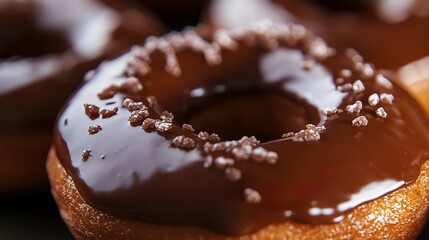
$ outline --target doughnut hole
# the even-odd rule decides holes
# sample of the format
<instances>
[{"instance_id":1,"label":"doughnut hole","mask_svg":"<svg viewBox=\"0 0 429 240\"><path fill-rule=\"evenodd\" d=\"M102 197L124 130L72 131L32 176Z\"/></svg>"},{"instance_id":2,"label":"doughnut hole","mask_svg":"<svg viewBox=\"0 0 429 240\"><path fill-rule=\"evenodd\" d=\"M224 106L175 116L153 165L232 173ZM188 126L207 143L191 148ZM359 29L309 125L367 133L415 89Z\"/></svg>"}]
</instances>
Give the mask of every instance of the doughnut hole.
<instances>
[{"instance_id":1,"label":"doughnut hole","mask_svg":"<svg viewBox=\"0 0 429 240\"><path fill-rule=\"evenodd\" d=\"M218 96L208 100L204 105L192 110L185 113L186 118L185 122L189 123L194 127L196 131L205 131L218 134L222 140L237 140L244 136L254 136L260 141L265 142L281 138L283 134L291 131L295 132L305 128L305 125L311 122L317 123L318 119L315 119L305 104L301 104L288 97L277 93L263 92L248 92L246 93L238 93Z\"/></svg>"},{"instance_id":2,"label":"doughnut hole","mask_svg":"<svg viewBox=\"0 0 429 240\"><path fill-rule=\"evenodd\" d=\"M7 18L4 16L0 16L0 59L5 59L14 57L21 58L40 57L40 56L63 52L71 47L66 35L60 31L45 29L37 25L36 20L29 16L22 18L15 17Z\"/></svg>"}]
</instances>

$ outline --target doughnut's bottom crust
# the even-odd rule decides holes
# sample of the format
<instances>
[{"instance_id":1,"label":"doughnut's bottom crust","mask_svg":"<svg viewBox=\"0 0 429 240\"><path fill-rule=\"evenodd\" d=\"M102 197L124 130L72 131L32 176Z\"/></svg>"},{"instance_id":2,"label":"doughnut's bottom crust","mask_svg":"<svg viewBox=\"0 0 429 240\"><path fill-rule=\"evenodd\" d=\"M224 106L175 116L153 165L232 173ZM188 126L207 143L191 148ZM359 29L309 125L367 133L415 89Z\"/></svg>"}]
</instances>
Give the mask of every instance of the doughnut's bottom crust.
<instances>
[{"instance_id":1,"label":"doughnut's bottom crust","mask_svg":"<svg viewBox=\"0 0 429 240\"><path fill-rule=\"evenodd\" d=\"M78 239L136 239L155 240L159 239L214 240L245 240L280 239L284 240L293 239L415 239L424 225L427 215L429 200L429 160L424 164L420 175L416 182L376 200L363 205L354 210L338 223L323 225L309 225L287 222L283 224L268 226L256 233L243 236L225 236L198 227L186 226L155 225L132 219L117 217L95 209L86 203L77 190L72 179L66 172L59 161L56 152L52 149L49 154L47 164L48 172L52 188L52 193L58 205L62 217L65 221L73 235Z\"/></svg>"},{"instance_id":2,"label":"doughnut's bottom crust","mask_svg":"<svg viewBox=\"0 0 429 240\"><path fill-rule=\"evenodd\" d=\"M43 129L19 131L0 130L0 195L4 196L20 194L27 194L33 192L39 192L43 190L49 190L48 180L46 176L46 170L45 165L47 153L52 142L52 130L47 128L48 129Z\"/></svg>"}]
</instances>

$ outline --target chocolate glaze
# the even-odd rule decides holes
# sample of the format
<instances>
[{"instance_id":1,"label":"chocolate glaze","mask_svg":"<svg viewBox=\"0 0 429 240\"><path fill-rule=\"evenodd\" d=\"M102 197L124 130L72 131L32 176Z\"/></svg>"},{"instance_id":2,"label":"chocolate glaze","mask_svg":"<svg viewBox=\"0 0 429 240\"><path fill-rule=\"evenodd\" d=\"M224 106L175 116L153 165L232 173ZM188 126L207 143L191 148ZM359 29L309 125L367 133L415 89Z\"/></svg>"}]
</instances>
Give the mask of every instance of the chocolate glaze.
<instances>
[{"instance_id":1,"label":"chocolate glaze","mask_svg":"<svg viewBox=\"0 0 429 240\"><path fill-rule=\"evenodd\" d=\"M222 65L208 66L197 53L187 50L178 53L182 74L178 78L167 74L164 69L165 60L158 52L151 54L151 72L140 79L145 89L139 94L118 93L109 99L100 100L97 94L113 84L117 85L126 80L127 61L129 54L101 65L90 81L81 88L65 107L58 120L55 137L55 149L64 167L72 177L79 191L88 203L97 208L117 215L131 217L162 224L189 224L201 226L226 234L238 235L253 232L267 225L291 220L311 224L339 222L347 212L364 203L377 198L414 181L419 174L421 165L429 156L429 123L424 113L412 97L394 82L391 90L378 86L373 77L356 70L356 63L341 54L313 64L308 70L302 67L309 56L298 47L283 47L270 51L260 47L247 47L243 42L238 50L222 50ZM234 166L242 172L240 181L228 181L224 172L214 167L204 168L204 158L208 155L203 149L204 141L181 127L182 123L191 123L197 131L215 131L224 140L253 134L263 140L261 146L278 154L278 161L274 165L245 161L236 161ZM121 105L125 97L147 104L151 118L157 119L163 110L172 111L175 117L173 128L167 132L145 131L140 127L132 127L128 121L130 112ZM302 129L309 123L327 127L318 142L297 142L281 138L283 133ZM359 93L338 91L335 81L343 68L352 69L352 76L346 82L362 79L366 91ZM380 103L389 115L386 119L378 118L366 100L373 93L390 93L395 96L394 105ZM343 113L329 117L320 113L323 108L334 107L343 108L359 99L363 102L364 107L360 114ZM119 107L118 114L107 119L97 118L92 120L85 113L84 104L94 104L102 109ZM189 150L172 147L171 139L183 134L195 140L197 147ZM246 202L242 193L245 188L252 188L260 193L262 200L256 204ZM352 120L360 115L369 120L367 127L352 127ZM100 125L102 130L96 134L88 135L88 126ZM150 95L155 96L160 105L151 106L145 98ZM82 161L83 150L91 150L91 155L86 161ZM221 152L217 154L234 158L231 153Z\"/></svg>"},{"instance_id":2,"label":"chocolate glaze","mask_svg":"<svg viewBox=\"0 0 429 240\"><path fill-rule=\"evenodd\" d=\"M429 55L429 31L426 30L429 23L429 3L424 0L409 0L399 1L377 0L356 0L346 1L324 0L249 0L213 0L208 8L205 18L212 26L226 28L235 27L262 19L268 19L279 22L293 22L302 24L321 36L331 45L339 49L350 48L356 49L364 56L366 60L373 63L380 68L390 69L394 70L408 63Z\"/></svg>"}]
</instances>

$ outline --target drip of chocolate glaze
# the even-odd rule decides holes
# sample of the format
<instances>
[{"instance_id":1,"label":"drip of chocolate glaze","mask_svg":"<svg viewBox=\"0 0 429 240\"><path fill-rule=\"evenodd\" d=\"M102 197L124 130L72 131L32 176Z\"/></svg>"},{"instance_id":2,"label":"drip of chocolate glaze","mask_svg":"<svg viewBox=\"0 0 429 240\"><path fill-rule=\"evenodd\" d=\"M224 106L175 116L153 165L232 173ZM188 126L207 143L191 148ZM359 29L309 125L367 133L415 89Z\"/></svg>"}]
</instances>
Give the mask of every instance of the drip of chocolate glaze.
<instances>
[{"instance_id":1,"label":"drip of chocolate glaze","mask_svg":"<svg viewBox=\"0 0 429 240\"><path fill-rule=\"evenodd\" d=\"M414 181L418 177L421 165L429 156L429 123L424 113L412 97L394 82L390 90L377 85L373 77L364 76L349 58L340 56L331 57L321 62L315 61L310 68L302 67L308 58L300 49L282 47L272 51L257 47L241 47L235 51L223 50L222 65L208 66L199 55L186 50L178 54L182 76L172 77L164 71L165 61L160 53L151 54L151 73L140 79L144 89L138 94L119 93L108 99L100 100L96 94L111 86L120 84L128 78L123 73L127 67L126 60L129 55L103 64L89 81L75 94L59 117L55 135L55 149L64 167L72 177L79 191L90 205L110 213L162 224L188 224L201 226L226 234L238 235L253 232L267 225L289 221L317 224L336 222L355 207L384 195ZM273 165L235 159L234 167L242 172L239 181L228 181L224 172L214 167L204 168L204 160L207 155L203 141L190 131L180 127L184 123L191 123L196 131L214 131L225 139L254 134L263 139L261 146L278 154L277 163ZM125 98L143 102L148 108L150 118L159 119L164 109L174 113L173 127L168 132L145 131L140 127L132 127L127 120L131 113L121 105ZM327 128L318 142L298 142L280 138L284 132L302 130L309 123ZM366 90L358 93L338 91L336 80L341 69L351 69L352 77L344 81L352 83L361 78ZM85 113L84 104L94 104L101 109L118 107L117 115L107 119L97 118L92 120ZM343 109L361 99L364 106L359 114L340 113L329 117L321 113L324 108L333 107ZM365 100L373 93L389 93L395 96L394 104L380 104L372 109ZM191 149L178 149L171 144L173 138L183 135L196 141L196 147ZM246 202L242 192L248 187L256 191L262 196L258 204ZM363 127L351 126L357 116L366 116L369 125ZM379 119L374 111L381 106L389 113L386 119ZM103 130L93 135L88 134L88 126L100 125ZM150 104L145 97L154 95L160 105ZM82 161L83 150L91 150L91 155L86 161ZM229 152L217 152L214 156L235 157Z\"/></svg>"}]
</instances>

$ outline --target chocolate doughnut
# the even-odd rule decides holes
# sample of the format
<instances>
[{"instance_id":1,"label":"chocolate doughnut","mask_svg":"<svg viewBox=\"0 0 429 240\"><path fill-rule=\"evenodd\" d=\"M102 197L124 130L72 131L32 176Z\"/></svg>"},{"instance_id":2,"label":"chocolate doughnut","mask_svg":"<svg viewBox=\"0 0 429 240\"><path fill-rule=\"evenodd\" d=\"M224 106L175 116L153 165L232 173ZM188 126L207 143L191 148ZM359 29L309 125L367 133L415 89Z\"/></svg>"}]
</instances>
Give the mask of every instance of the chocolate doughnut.
<instances>
[{"instance_id":1,"label":"chocolate doughnut","mask_svg":"<svg viewBox=\"0 0 429 240\"><path fill-rule=\"evenodd\" d=\"M156 19L143 11L139 12L124 5L113 8L98 1L77 0L69 1L39 0L37 1L1 1L0 6L0 146L2 154L0 161L0 193L24 192L30 189L38 190L41 185L48 187L44 164L51 142L52 126L60 108L66 99L81 82L85 73L106 58L112 58L121 54L150 34L158 34L163 30Z\"/></svg>"},{"instance_id":2,"label":"chocolate doughnut","mask_svg":"<svg viewBox=\"0 0 429 240\"><path fill-rule=\"evenodd\" d=\"M354 48L364 56L367 61L374 63L377 67L395 70L404 65L429 55L429 32L426 28L429 24L429 3L425 0L406 0L402 1L390 0L351 0L347 1L323 0L212 0L205 16L207 22L213 27L233 27L253 21L267 18L273 21L292 22L303 24L322 37L331 45L339 49Z\"/></svg>"},{"instance_id":3,"label":"chocolate doughnut","mask_svg":"<svg viewBox=\"0 0 429 240\"><path fill-rule=\"evenodd\" d=\"M143 47L134 48L130 53L100 66L90 80L72 97L58 118L53 147L48 158L48 169L53 193L65 222L77 239L324 239L330 238L355 239L374 239L381 236L391 239L411 239L417 236L426 219L429 200L428 182L429 122L419 104L395 82L393 74L377 70L354 51L337 52L299 25L274 24L266 21L235 29L216 31L209 41L204 40L192 29L148 39Z\"/></svg>"}]
</instances>

